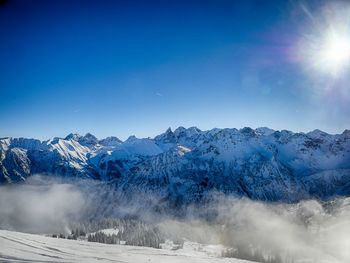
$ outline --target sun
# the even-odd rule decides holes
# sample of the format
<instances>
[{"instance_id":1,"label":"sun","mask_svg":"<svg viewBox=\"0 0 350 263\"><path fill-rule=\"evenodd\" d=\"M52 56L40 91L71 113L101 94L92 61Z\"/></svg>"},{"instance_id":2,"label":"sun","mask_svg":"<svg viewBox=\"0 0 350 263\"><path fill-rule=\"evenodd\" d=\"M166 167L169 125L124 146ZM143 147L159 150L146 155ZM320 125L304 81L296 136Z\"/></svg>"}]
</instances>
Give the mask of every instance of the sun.
<instances>
[{"instance_id":1,"label":"sun","mask_svg":"<svg viewBox=\"0 0 350 263\"><path fill-rule=\"evenodd\" d=\"M317 63L320 69L324 71L327 71L333 75L337 75L347 68L350 63L350 37L343 33L343 35L339 33L333 32L329 32L321 41L320 46L315 55L314 55L316 60L315 63Z\"/></svg>"},{"instance_id":2,"label":"sun","mask_svg":"<svg viewBox=\"0 0 350 263\"><path fill-rule=\"evenodd\" d=\"M298 54L301 62L308 72L312 72L315 77L326 76L330 76L334 78L340 79L344 76L350 76L350 4L337 3L339 4L326 5L315 14L312 14L308 9L304 8L309 18L308 22L305 26L305 30L298 44Z\"/></svg>"}]
</instances>

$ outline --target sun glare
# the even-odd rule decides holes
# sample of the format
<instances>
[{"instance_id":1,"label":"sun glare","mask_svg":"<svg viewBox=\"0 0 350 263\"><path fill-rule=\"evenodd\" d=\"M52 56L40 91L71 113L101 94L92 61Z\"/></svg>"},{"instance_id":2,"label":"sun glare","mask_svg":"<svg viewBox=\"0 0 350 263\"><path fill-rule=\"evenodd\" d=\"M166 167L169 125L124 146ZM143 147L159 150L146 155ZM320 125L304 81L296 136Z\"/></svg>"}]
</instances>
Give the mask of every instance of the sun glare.
<instances>
[{"instance_id":1,"label":"sun glare","mask_svg":"<svg viewBox=\"0 0 350 263\"><path fill-rule=\"evenodd\" d=\"M344 34L344 36L334 33L332 33L324 39L318 54L319 58L319 62L321 67L326 70L333 74L337 74L344 70L350 62L350 38Z\"/></svg>"},{"instance_id":2,"label":"sun glare","mask_svg":"<svg viewBox=\"0 0 350 263\"><path fill-rule=\"evenodd\" d=\"M301 55L302 61L307 68L318 74L329 75L335 78L338 78L350 72L350 5L334 5L326 6L321 13L314 15L307 11L308 14L311 18L310 23L311 27L306 31L301 40L299 48L299 54Z\"/></svg>"}]
</instances>

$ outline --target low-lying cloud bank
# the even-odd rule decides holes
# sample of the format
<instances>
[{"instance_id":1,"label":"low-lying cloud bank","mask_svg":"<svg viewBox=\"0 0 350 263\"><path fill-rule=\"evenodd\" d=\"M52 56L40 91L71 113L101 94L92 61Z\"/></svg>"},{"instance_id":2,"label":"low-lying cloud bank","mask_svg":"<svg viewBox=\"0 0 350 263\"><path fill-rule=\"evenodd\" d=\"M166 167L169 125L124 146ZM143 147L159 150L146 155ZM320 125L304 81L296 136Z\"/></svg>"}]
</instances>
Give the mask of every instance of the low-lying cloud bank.
<instances>
[{"instance_id":1,"label":"low-lying cloud bank","mask_svg":"<svg viewBox=\"0 0 350 263\"><path fill-rule=\"evenodd\" d=\"M34 177L24 184L4 186L0 186L0 228L33 233L46 233L58 231L67 231L68 222L78 220L84 208L84 197L82 193L78 188L71 184L59 183L53 183L45 181L42 177Z\"/></svg>"},{"instance_id":2,"label":"low-lying cloud bank","mask_svg":"<svg viewBox=\"0 0 350 263\"><path fill-rule=\"evenodd\" d=\"M135 216L157 227L165 238L174 240L185 239L201 243L214 244L221 244L228 248L225 255L244 257L249 257L254 254L258 258L262 256L267 263L270 257L278 255L279 262L320 262L345 263L350 262L350 198L344 198L322 203L315 200L309 200L294 204L279 204L267 203L235 198L213 193L209 202L198 206L186 207L182 216L170 216L171 209L165 207L164 196L146 193L135 189L129 189L127 193L118 191L112 186L97 182L85 180L68 181L64 179L48 177L34 176L22 185L0 186L0 228L33 233L47 233L70 232L70 225L88 220L92 221L107 218L115 218L127 216Z\"/></svg>"},{"instance_id":3,"label":"low-lying cloud bank","mask_svg":"<svg viewBox=\"0 0 350 263\"><path fill-rule=\"evenodd\" d=\"M323 204L315 200L303 201L297 204L271 204L253 201L246 199L238 199L220 196L207 207L206 213L217 213L214 222L207 222L193 218L186 221L171 220L167 222L162 222L163 228L171 232L199 242L205 242L221 244L227 247L236 248L232 250L232 255L249 259L255 254L257 259L263 257L266 263L269 256L278 256L280 262L350 262L350 199L339 199Z\"/></svg>"}]
</instances>

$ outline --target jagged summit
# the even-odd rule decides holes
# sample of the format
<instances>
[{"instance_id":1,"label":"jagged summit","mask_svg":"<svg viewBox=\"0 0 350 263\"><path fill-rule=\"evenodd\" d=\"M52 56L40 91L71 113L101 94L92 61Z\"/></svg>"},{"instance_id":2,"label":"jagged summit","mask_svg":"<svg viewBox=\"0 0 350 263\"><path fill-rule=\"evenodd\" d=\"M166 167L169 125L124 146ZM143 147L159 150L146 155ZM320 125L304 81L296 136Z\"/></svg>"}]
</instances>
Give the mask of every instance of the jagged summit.
<instances>
[{"instance_id":1,"label":"jagged summit","mask_svg":"<svg viewBox=\"0 0 350 263\"><path fill-rule=\"evenodd\" d=\"M156 141L160 141L164 143L173 143L177 141L181 138L195 136L195 135L199 135L201 132L201 130L196 127L185 128L181 126L172 131L170 127L163 133L159 135L154 138Z\"/></svg>"},{"instance_id":2,"label":"jagged summit","mask_svg":"<svg viewBox=\"0 0 350 263\"><path fill-rule=\"evenodd\" d=\"M165 132L159 135L154 138L157 141L162 141L164 143L174 143L175 141L175 135L173 131L172 131L170 127L165 131Z\"/></svg>"},{"instance_id":3,"label":"jagged summit","mask_svg":"<svg viewBox=\"0 0 350 263\"><path fill-rule=\"evenodd\" d=\"M342 135L348 138L350 138L350 130L347 129L343 131Z\"/></svg>"},{"instance_id":4,"label":"jagged summit","mask_svg":"<svg viewBox=\"0 0 350 263\"><path fill-rule=\"evenodd\" d=\"M90 133L86 133L86 135L80 138L79 138L78 142L82 145L90 147L96 146L99 142L97 138L93 135Z\"/></svg>"},{"instance_id":5,"label":"jagged summit","mask_svg":"<svg viewBox=\"0 0 350 263\"><path fill-rule=\"evenodd\" d=\"M79 135L81 134L75 133L71 133L64 138L66 140L72 140L70 139L77 141L78 141L84 136Z\"/></svg>"},{"instance_id":6,"label":"jagged summit","mask_svg":"<svg viewBox=\"0 0 350 263\"><path fill-rule=\"evenodd\" d=\"M171 127L169 127L165 132L165 134L169 134L173 133Z\"/></svg>"},{"instance_id":7,"label":"jagged summit","mask_svg":"<svg viewBox=\"0 0 350 263\"><path fill-rule=\"evenodd\" d=\"M122 143L122 141L118 138L114 136L110 136L103 139L98 142L103 146L116 146Z\"/></svg>"},{"instance_id":8,"label":"jagged summit","mask_svg":"<svg viewBox=\"0 0 350 263\"><path fill-rule=\"evenodd\" d=\"M274 133L276 131L267 127L258 127L260 128L256 128L255 131L257 133L263 135L270 135Z\"/></svg>"},{"instance_id":9,"label":"jagged summit","mask_svg":"<svg viewBox=\"0 0 350 263\"><path fill-rule=\"evenodd\" d=\"M254 129L247 127L240 129L214 129L203 131L195 127L186 128L179 127L173 131L169 128L163 133L153 138L137 138L131 135L124 143L116 137L108 137L99 141L94 135L88 133L84 136L72 133L64 138L56 138L43 142L34 139L18 138L0 138L0 182L7 183L25 180L29 176L36 173L53 174L62 176L92 178L100 180L112 181L124 189L131 187L140 187L146 190L159 191L166 194L168 199L176 202L203 198L207 192L213 189L227 193L263 200L296 200L310 196L323 198L339 194L350 194L350 131L346 130L341 134L333 135L317 130L307 133L296 133L286 130L276 131L265 127Z\"/></svg>"},{"instance_id":10,"label":"jagged summit","mask_svg":"<svg viewBox=\"0 0 350 263\"><path fill-rule=\"evenodd\" d=\"M138 140L138 138L134 135L130 135L125 142L128 143L133 142Z\"/></svg>"},{"instance_id":11,"label":"jagged summit","mask_svg":"<svg viewBox=\"0 0 350 263\"><path fill-rule=\"evenodd\" d=\"M316 129L312 131L307 133L308 136L315 138L317 138L329 136L329 134L318 129Z\"/></svg>"}]
</instances>

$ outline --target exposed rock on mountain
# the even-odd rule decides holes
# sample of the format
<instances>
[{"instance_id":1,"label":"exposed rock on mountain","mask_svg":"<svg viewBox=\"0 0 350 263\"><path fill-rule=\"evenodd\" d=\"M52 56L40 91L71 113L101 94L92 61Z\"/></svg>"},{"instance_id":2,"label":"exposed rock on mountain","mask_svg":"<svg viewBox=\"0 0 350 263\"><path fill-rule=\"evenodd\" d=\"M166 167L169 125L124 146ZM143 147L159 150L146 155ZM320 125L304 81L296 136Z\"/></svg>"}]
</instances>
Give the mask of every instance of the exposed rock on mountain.
<instances>
[{"instance_id":1,"label":"exposed rock on mountain","mask_svg":"<svg viewBox=\"0 0 350 263\"><path fill-rule=\"evenodd\" d=\"M350 195L350 133L347 129L341 134L333 135L317 130L307 133L294 133L286 130L275 131L268 128L218 129L202 131L195 127L187 128L179 127L174 132L170 129L152 139L148 138L139 139L131 135L124 143L114 136L99 140L92 133L84 135L70 134L65 138L55 138L48 141L20 138L0 138L0 183L11 183L21 181L35 173L73 177L91 178L113 182L121 189L136 187L164 193L168 198L176 203L190 202L200 200L212 190L262 200L276 200L293 201L310 197L326 198L336 195Z\"/></svg>"}]
</instances>

